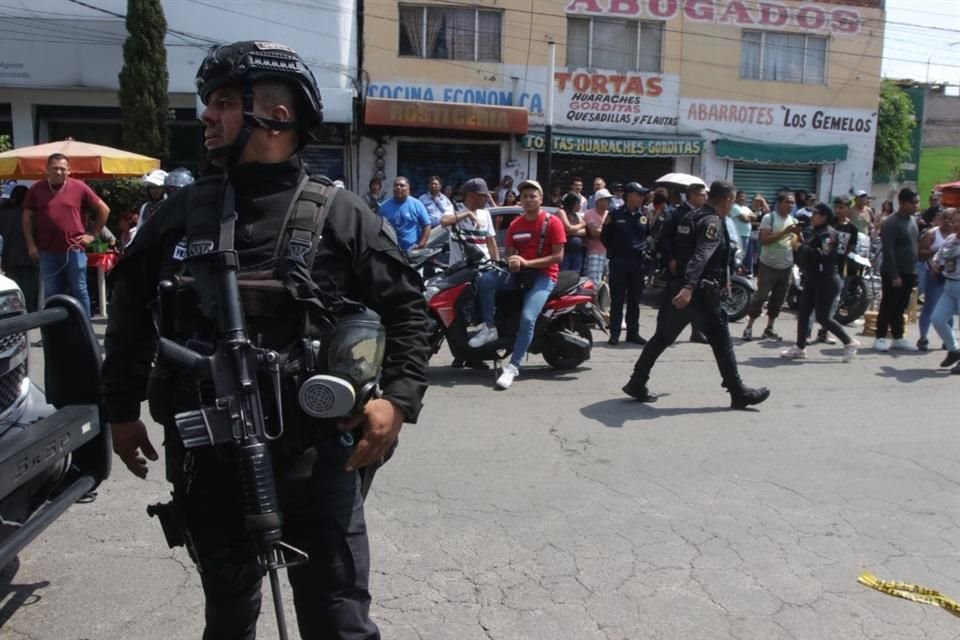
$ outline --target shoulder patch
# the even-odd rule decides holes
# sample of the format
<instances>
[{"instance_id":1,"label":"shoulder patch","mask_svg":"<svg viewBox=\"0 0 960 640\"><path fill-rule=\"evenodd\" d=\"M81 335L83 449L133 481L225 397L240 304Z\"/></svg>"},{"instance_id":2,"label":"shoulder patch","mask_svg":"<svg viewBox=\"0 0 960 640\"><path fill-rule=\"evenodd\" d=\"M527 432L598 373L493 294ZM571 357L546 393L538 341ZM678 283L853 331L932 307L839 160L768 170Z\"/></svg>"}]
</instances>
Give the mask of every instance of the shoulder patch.
<instances>
[{"instance_id":1,"label":"shoulder patch","mask_svg":"<svg viewBox=\"0 0 960 640\"><path fill-rule=\"evenodd\" d=\"M718 238L720 234L720 227L718 223L711 223L706 227L705 232L705 237L710 240L714 240Z\"/></svg>"},{"instance_id":2,"label":"shoulder patch","mask_svg":"<svg viewBox=\"0 0 960 640\"><path fill-rule=\"evenodd\" d=\"M172 258L177 261L184 261L187 256L187 246L186 239L183 239L175 246Z\"/></svg>"}]
</instances>

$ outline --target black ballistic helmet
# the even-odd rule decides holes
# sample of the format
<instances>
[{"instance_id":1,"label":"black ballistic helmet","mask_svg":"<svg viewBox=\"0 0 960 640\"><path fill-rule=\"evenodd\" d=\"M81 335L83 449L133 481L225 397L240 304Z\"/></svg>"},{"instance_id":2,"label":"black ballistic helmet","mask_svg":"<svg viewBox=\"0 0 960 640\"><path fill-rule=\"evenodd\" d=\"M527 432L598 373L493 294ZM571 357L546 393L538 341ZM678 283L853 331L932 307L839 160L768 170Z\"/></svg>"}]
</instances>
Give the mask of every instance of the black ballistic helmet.
<instances>
[{"instance_id":1,"label":"black ballistic helmet","mask_svg":"<svg viewBox=\"0 0 960 640\"><path fill-rule=\"evenodd\" d=\"M230 152L231 163L236 160L246 143L252 128L259 127L281 130L297 129L301 134L301 140L304 144L310 132L322 122L322 103L320 93L313 75L296 51L282 44L262 41L243 41L212 47L197 72L196 81L199 98L206 105L212 92L226 86L241 86L243 94L244 129L233 144L220 150L212 150L212 156ZM298 98L297 122L282 122L253 115L253 83L272 80L287 83L293 87Z\"/></svg>"}]
</instances>

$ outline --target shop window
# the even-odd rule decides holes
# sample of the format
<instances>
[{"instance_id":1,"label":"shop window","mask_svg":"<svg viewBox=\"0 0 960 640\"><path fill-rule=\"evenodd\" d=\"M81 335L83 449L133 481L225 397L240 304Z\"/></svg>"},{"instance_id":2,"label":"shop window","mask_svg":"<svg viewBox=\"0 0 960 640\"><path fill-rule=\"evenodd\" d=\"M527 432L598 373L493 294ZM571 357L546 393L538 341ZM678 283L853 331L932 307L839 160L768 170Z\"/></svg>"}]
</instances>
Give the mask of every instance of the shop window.
<instances>
[{"instance_id":1,"label":"shop window","mask_svg":"<svg viewBox=\"0 0 960 640\"><path fill-rule=\"evenodd\" d=\"M754 31L744 30L743 34L740 69L740 78L768 81L816 84L826 84L827 38L800 34Z\"/></svg>"},{"instance_id":2,"label":"shop window","mask_svg":"<svg viewBox=\"0 0 960 640\"><path fill-rule=\"evenodd\" d=\"M500 62L502 58L502 12L469 8L430 7L401 5L399 9L399 55L435 59Z\"/></svg>"},{"instance_id":3,"label":"shop window","mask_svg":"<svg viewBox=\"0 0 960 640\"><path fill-rule=\"evenodd\" d=\"M661 72L662 58L663 22L633 21L572 17L567 19L567 56L566 63L568 67Z\"/></svg>"}]
</instances>

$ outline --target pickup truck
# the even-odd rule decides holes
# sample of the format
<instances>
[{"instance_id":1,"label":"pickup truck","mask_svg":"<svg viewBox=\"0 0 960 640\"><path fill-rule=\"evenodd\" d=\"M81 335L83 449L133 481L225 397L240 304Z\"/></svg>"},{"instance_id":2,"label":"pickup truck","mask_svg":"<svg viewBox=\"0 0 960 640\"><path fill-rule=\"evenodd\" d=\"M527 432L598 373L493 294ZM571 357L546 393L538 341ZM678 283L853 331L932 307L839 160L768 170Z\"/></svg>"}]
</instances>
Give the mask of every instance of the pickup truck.
<instances>
[{"instance_id":1,"label":"pickup truck","mask_svg":"<svg viewBox=\"0 0 960 640\"><path fill-rule=\"evenodd\" d=\"M90 322L79 303L69 296L54 296L46 301L42 310L27 314L22 292L12 280L0 275L0 570L16 558L17 554L72 505L92 492L109 474L112 455L108 428L100 403L100 349ZM44 356L44 380L42 388L30 377L28 331L40 328Z\"/></svg>"}]
</instances>

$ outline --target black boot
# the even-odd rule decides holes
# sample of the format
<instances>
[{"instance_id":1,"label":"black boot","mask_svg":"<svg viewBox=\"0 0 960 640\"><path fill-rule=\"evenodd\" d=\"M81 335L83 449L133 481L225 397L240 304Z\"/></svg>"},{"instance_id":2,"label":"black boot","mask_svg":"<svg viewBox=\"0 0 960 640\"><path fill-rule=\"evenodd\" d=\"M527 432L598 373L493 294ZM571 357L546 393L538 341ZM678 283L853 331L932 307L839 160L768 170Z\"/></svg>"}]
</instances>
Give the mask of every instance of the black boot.
<instances>
[{"instance_id":1,"label":"black boot","mask_svg":"<svg viewBox=\"0 0 960 640\"><path fill-rule=\"evenodd\" d=\"M745 409L750 406L759 404L765 401L770 395L770 391L767 387L756 388L756 389L740 386L739 389L730 391L731 397L731 408L741 410Z\"/></svg>"},{"instance_id":2,"label":"black boot","mask_svg":"<svg viewBox=\"0 0 960 640\"><path fill-rule=\"evenodd\" d=\"M655 394L650 393L646 386L646 382L642 382L638 379L631 377L627 384L622 387L622 391L627 395L642 403L651 403L656 402L657 398Z\"/></svg>"},{"instance_id":3,"label":"black boot","mask_svg":"<svg viewBox=\"0 0 960 640\"><path fill-rule=\"evenodd\" d=\"M692 343L704 344L708 344L709 342L707 338L700 330L692 329L689 341Z\"/></svg>"}]
</instances>

